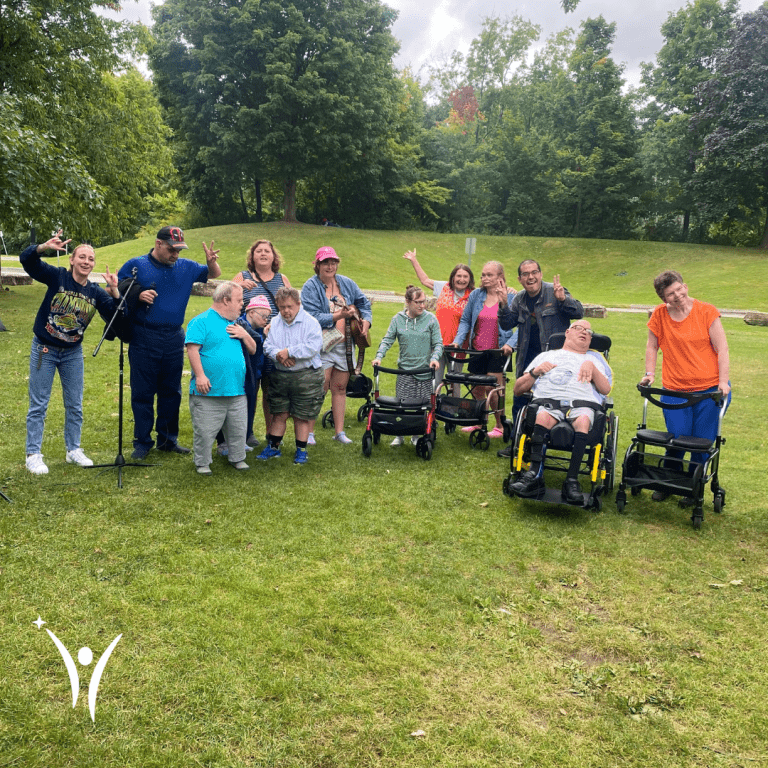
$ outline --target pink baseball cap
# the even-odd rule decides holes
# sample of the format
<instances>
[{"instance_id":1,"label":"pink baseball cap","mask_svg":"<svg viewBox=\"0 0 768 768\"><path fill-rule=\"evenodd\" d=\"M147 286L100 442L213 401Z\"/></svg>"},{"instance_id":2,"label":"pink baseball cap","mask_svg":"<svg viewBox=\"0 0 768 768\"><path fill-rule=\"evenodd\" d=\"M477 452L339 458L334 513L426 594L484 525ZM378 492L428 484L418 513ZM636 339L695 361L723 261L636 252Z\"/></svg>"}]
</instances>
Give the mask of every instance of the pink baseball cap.
<instances>
[{"instance_id":1,"label":"pink baseball cap","mask_svg":"<svg viewBox=\"0 0 768 768\"><path fill-rule=\"evenodd\" d=\"M269 311L271 314L271 308L269 303L266 297L262 295L251 298L246 308L246 312L253 309L263 309Z\"/></svg>"},{"instance_id":2,"label":"pink baseball cap","mask_svg":"<svg viewBox=\"0 0 768 768\"><path fill-rule=\"evenodd\" d=\"M329 246L325 246L318 249L315 256L314 260L314 264L317 264L327 260L332 259L339 261L341 261L333 248Z\"/></svg>"}]
</instances>

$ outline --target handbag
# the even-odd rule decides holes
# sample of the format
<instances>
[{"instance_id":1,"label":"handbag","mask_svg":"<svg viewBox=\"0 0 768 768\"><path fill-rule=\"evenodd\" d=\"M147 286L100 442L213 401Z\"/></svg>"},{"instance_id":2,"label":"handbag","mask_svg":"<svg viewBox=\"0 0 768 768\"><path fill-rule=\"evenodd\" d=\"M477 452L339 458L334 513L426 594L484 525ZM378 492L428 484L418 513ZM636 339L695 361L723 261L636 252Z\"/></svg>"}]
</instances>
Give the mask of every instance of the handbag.
<instances>
[{"instance_id":1,"label":"handbag","mask_svg":"<svg viewBox=\"0 0 768 768\"><path fill-rule=\"evenodd\" d=\"M327 352L333 348L344 339L344 335L334 326L322 329L322 346L321 348L323 352Z\"/></svg>"},{"instance_id":2,"label":"handbag","mask_svg":"<svg viewBox=\"0 0 768 768\"><path fill-rule=\"evenodd\" d=\"M362 321L358 315L349 320L352 337L356 346L360 349L366 349L371 346L370 329L368 329L364 335L362 332Z\"/></svg>"}]
</instances>

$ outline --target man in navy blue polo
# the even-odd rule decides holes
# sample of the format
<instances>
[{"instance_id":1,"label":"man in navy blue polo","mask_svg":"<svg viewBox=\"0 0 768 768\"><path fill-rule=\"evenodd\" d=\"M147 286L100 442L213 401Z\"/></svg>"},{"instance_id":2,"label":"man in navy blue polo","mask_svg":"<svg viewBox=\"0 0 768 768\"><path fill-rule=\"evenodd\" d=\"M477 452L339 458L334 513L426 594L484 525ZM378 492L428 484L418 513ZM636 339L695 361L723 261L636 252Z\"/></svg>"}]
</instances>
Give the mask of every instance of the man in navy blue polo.
<instances>
[{"instance_id":1,"label":"man in navy blue polo","mask_svg":"<svg viewBox=\"0 0 768 768\"><path fill-rule=\"evenodd\" d=\"M131 278L135 267L138 283L144 289L139 295L139 307L135 315L129 349L131 400L134 422L133 459L143 459L153 447L152 430L154 425L158 450L185 454L191 450L178 444L179 414L181 399L181 379L184 362L184 318L193 283L220 277L221 270L217 260L219 253L203 243L206 259L205 265L179 257L179 251L188 247L184 240L184 233L179 227L165 226L158 232L154 247L148 254L129 260L119 269L118 280ZM157 400L157 414L155 419L155 396Z\"/></svg>"}]
</instances>

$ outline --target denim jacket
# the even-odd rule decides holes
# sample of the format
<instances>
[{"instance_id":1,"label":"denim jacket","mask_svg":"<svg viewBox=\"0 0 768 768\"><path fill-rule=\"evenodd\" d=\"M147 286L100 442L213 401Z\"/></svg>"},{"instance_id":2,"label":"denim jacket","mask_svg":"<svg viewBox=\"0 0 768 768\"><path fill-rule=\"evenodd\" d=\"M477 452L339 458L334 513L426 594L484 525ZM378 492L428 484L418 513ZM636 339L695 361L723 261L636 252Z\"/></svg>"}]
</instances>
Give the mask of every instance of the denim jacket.
<instances>
[{"instance_id":1,"label":"denim jacket","mask_svg":"<svg viewBox=\"0 0 768 768\"><path fill-rule=\"evenodd\" d=\"M303 285L301 292L301 300L303 308L319 322L322 328L331 328L334 324L330 303L326 295L325 286L316 274ZM372 317L371 304L354 281L344 276L336 274L336 280L341 293L347 304L354 304L360 312L362 319L372 323Z\"/></svg>"},{"instance_id":2,"label":"denim jacket","mask_svg":"<svg viewBox=\"0 0 768 768\"><path fill-rule=\"evenodd\" d=\"M461 317L456 337L453 341L453 346L461 346L467 337L470 336L470 343L479 314L483 309L487 294L486 290L482 288L477 288L470 295ZM512 330L514 326L512 321L513 317L510 311L510 302L514 299L514 295L508 295L507 306L501 305L499 313L499 348L507 345L513 348L517 345L517 332Z\"/></svg>"}]
</instances>

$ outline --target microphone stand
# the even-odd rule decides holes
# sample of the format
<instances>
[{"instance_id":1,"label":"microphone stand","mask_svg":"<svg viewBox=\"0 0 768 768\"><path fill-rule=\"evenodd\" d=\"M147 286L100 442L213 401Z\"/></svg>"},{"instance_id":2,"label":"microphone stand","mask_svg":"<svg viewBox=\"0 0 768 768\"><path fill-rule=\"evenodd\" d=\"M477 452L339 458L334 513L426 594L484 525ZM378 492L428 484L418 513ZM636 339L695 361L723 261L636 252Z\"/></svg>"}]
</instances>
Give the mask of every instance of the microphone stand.
<instances>
[{"instance_id":1,"label":"microphone stand","mask_svg":"<svg viewBox=\"0 0 768 768\"><path fill-rule=\"evenodd\" d=\"M118 474L118 488L122 488L122 473L123 467L131 466L140 467L152 467L158 465L140 462L126 462L123 453L124 377L124 342L120 338L119 371L119 406L118 453L113 463L105 464L98 464L85 468L89 469L104 468L117 468ZM126 290L122 293L120 301L111 319L105 327L102 337L93 353L93 358L97 355L107 335L116 319L127 304L127 297L137 279L138 270L134 266L131 281Z\"/></svg>"}]
</instances>

